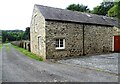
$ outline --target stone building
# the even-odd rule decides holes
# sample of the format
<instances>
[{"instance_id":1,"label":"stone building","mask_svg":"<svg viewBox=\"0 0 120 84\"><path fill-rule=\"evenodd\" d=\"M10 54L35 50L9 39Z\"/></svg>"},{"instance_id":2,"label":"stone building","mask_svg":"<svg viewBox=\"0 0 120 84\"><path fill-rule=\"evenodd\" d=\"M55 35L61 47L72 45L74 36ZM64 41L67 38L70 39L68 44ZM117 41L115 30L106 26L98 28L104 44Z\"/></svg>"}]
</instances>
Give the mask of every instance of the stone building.
<instances>
[{"instance_id":1,"label":"stone building","mask_svg":"<svg viewBox=\"0 0 120 84\"><path fill-rule=\"evenodd\" d=\"M118 25L117 20L109 17L96 15L92 14L77 12L63 9L55 8L39 5L35 5L33 11L33 12L30 29L30 36L31 48L31 52L40 56L44 58L45 59L53 58L56 59L67 57L72 57L85 55L98 54L104 53L112 51L112 47L113 31L113 27L117 25Z\"/></svg>"}]
</instances>

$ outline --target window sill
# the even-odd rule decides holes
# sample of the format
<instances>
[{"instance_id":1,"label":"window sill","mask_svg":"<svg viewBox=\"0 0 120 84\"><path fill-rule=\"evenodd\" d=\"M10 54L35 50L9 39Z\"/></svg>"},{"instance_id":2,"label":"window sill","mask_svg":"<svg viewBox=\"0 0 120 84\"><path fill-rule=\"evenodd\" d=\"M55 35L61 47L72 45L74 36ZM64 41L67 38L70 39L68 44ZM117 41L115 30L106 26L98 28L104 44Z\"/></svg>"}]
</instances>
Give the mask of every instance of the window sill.
<instances>
[{"instance_id":1,"label":"window sill","mask_svg":"<svg viewBox=\"0 0 120 84\"><path fill-rule=\"evenodd\" d=\"M56 50L64 50L66 48L62 47L64 48L56 48Z\"/></svg>"}]
</instances>

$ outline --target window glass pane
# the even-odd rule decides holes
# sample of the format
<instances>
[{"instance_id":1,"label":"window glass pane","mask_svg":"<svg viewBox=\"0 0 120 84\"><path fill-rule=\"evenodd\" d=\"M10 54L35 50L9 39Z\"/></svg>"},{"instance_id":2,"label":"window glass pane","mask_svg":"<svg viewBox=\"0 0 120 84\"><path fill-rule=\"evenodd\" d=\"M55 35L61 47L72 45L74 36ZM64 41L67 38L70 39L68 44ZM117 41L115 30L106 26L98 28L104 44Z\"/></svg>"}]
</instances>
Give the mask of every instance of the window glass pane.
<instances>
[{"instance_id":1,"label":"window glass pane","mask_svg":"<svg viewBox=\"0 0 120 84\"><path fill-rule=\"evenodd\" d=\"M63 44L60 44L60 47L63 47Z\"/></svg>"},{"instance_id":2,"label":"window glass pane","mask_svg":"<svg viewBox=\"0 0 120 84\"><path fill-rule=\"evenodd\" d=\"M60 47L63 47L63 39L60 39Z\"/></svg>"},{"instance_id":3,"label":"window glass pane","mask_svg":"<svg viewBox=\"0 0 120 84\"><path fill-rule=\"evenodd\" d=\"M57 45L56 43L56 47L59 47L58 43Z\"/></svg>"},{"instance_id":4,"label":"window glass pane","mask_svg":"<svg viewBox=\"0 0 120 84\"><path fill-rule=\"evenodd\" d=\"M60 42L63 42L63 39L60 39Z\"/></svg>"},{"instance_id":5,"label":"window glass pane","mask_svg":"<svg viewBox=\"0 0 120 84\"><path fill-rule=\"evenodd\" d=\"M63 41L60 41L60 44L63 44Z\"/></svg>"},{"instance_id":6,"label":"window glass pane","mask_svg":"<svg viewBox=\"0 0 120 84\"><path fill-rule=\"evenodd\" d=\"M59 39L56 39L56 47L59 47Z\"/></svg>"}]
</instances>

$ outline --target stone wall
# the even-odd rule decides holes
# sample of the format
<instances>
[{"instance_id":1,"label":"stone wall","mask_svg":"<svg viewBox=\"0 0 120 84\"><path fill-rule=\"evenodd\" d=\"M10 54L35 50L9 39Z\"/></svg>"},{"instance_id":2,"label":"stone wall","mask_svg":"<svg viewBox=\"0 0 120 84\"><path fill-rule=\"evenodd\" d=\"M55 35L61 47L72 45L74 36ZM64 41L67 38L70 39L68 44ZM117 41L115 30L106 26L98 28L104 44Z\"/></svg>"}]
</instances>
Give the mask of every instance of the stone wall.
<instances>
[{"instance_id":1,"label":"stone wall","mask_svg":"<svg viewBox=\"0 0 120 84\"><path fill-rule=\"evenodd\" d=\"M96 54L108 53L106 52L112 51L112 35L113 37L112 27L103 26L93 25L85 25L84 28L84 54L83 51L83 24L71 23L64 22L52 21L46 21L46 58L55 58L59 59L60 58L69 57L82 56L83 54L87 55ZM56 50L55 45L55 39L58 38L65 38L65 49L61 50Z\"/></svg>"},{"instance_id":2,"label":"stone wall","mask_svg":"<svg viewBox=\"0 0 120 84\"><path fill-rule=\"evenodd\" d=\"M46 56L46 51L45 47L46 49L45 40L45 20L41 13L39 11L35 6L34 8L31 22L30 31L30 36L31 48L31 52L38 55L39 56L43 57L44 60ZM41 38L41 45L39 43L39 39L37 38ZM41 47L40 49L39 46L41 46Z\"/></svg>"},{"instance_id":3,"label":"stone wall","mask_svg":"<svg viewBox=\"0 0 120 84\"><path fill-rule=\"evenodd\" d=\"M23 47L23 41L12 41L11 43L16 46L21 47Z\"/></svg>"},{"instance_id":4,"label":"stone wall","mask_svg":"<svg viewBox=\"0 0 120 84\"><path fill-rule=\"evenodd\" d=\"M120 28L116 27L113 27L113 32L114 36L116 36L120 35Z\"/></svg>"},{"instance_id":5,"label":"stone wall","mask_svg":"<svg viewBox=\"0 0 120 84\"><path fill-rule=\"evenodd\" d=\"M13 45L23 48L29 51L30 51L30 41L26 40L21 40L23 41L15 41L11 42Z\"/></svg>"},{"instance_id":6,"label":"stone wall","mask_svg":"<svg viewBox=\"0 0 120 84\"><path fill-rule=\"evenodd\" d=\"M24 48L29 51L30 51L30 41L26 41L28 40L24 41L23 42L23 48Z\"/></svg>"},{"instance_id":7,"label":"stone wall","mask_svg":"<svg viewBox=\"0 0 120 84\"><path fill-rule=\"evenodd\" d=\"M114 28L105 26L91 25L85 25L84 32L84 54L86 55L95 54L99 54L106 53L110 51L112 51L112 45L113 33L113 29Z\"/></svg>"},{"instance_id":8,"label":"stone wall","mask_svg":"<svg viewBox=\"0 0 120 84\"><path fill-rule=\"evenodd\" d=\"M83 54L83 34L82 36L83 32L82 25L74 23L59 22L55 21L46 21L46 55L47 57L45 58L59 58L75 56L79 56ZM65 40L65 49L61 50L57 50L55 46L55 39L57 38L64 38Z\"/></svg>"}]
</instances>

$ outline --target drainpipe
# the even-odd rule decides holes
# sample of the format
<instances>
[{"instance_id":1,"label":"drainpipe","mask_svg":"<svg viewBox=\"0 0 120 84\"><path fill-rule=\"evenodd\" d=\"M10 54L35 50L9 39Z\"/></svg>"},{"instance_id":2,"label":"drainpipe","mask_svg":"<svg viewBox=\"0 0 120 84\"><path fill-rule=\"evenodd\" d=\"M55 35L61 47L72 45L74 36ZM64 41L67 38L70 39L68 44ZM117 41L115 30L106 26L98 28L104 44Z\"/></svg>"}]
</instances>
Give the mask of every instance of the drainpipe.
<instances>
[{"instance_id":1,"label":"drainpipe","mask_svg":"<svg viewBox=\"0 0 120 84\"><path fill-rule=\"evenodd\" d=\"M84 45L84 29L85 25L83 23L83 57L85 54L84 50L85 52Z\"/></svg>"}]
</instances>

